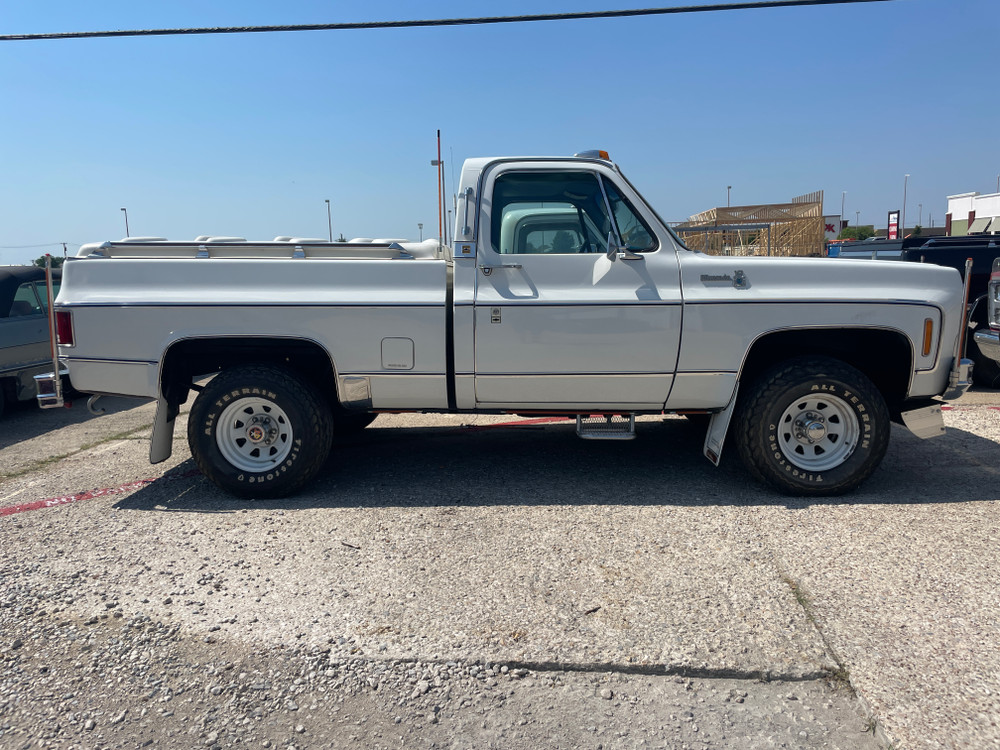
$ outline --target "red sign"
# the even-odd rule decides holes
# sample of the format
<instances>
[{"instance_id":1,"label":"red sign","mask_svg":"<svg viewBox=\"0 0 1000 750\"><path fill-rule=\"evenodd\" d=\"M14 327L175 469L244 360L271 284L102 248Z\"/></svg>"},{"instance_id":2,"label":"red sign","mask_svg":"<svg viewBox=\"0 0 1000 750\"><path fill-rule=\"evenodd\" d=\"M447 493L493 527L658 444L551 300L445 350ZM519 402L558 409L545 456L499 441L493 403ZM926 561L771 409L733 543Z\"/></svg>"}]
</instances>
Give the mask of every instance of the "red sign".
<instances>
[{"instance_id":1,"label":"red sign","mask_svg":"<svg viewBox=\"0 0 1000 750\"><path fill-rule=\"evenodd\" d=\"M900 227L899 226L900 210L888 212L888 217L887 240L894 240L899 238Z\"/></svg>"}]
</instances>

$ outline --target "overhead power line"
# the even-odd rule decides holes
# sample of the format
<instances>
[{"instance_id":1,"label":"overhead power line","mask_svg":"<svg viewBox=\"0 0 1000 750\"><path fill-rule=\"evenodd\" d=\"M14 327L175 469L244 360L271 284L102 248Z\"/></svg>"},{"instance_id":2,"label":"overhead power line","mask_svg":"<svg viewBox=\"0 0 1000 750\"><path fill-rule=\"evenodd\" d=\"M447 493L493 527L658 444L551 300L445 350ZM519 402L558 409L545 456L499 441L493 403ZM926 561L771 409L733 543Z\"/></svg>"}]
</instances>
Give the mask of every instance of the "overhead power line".
<instances>
[{"instance_id":1,"label":"overhead power line","mask_svg":"<svg viewBox=\"0 0 1000 750\"><path fill-rule=\"evenodd\" d=\"M15 246L0 246L0 249L30 249L48 247L56 247L66 245L80 246L80 243L65 242L55 242L51 243L47 243Z\"/></svg>"},{"instance_id":2,"label":"overhead power line","mask_svg":"<svg viewBox=\"0 0 1000 750\"><path fill-rule=\"evenodd\" d=\"M508 16L342 23L222 27L68 32L0 35L0 41L57 40L62 39L154 36L263 33L301 31L322 31L459 26L631 17L773 8L885 2L893 0L764 0L755 2L739 2L638 9Z\"/></svg>"}]
</instances>

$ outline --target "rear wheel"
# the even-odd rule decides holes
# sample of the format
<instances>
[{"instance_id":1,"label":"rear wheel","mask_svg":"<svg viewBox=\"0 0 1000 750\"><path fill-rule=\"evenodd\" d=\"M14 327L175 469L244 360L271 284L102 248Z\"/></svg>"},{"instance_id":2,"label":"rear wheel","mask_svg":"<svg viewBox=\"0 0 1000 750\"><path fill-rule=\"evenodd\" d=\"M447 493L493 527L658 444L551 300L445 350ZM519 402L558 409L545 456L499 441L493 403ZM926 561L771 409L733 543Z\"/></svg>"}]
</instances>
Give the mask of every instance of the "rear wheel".
<instances>
[{"instance_id":1,"label":"rear wheel","mask_svg":"<svg viewBox=\"0 0 1000 750\"><path fill-rule=\"evenodd\" d=\"M188 440L192 454L201 471L215 484L228 492L243 497L257 498L285 496L299 489L320 470L330 451L332 431L329 407L315 390L291 371L272 366L252 365L224 371L211 380L197 398L189 415Z\"/></svg>"},{"instance_id":2,"label":"rear wheel","mask_svg":"<svg viewBox=\"0 0 1000 750\"><path fill-rule=\"evenodd\" d=\"M795 358L772 369L752 384L738 406L734 421L737 447L743 461L756 477L786 494L809 496L839 495L856 488L875 471L887 451L890 428L889 413L882 395L862 372L840 361L824 357Z\"/></svg>"}]
</instances>

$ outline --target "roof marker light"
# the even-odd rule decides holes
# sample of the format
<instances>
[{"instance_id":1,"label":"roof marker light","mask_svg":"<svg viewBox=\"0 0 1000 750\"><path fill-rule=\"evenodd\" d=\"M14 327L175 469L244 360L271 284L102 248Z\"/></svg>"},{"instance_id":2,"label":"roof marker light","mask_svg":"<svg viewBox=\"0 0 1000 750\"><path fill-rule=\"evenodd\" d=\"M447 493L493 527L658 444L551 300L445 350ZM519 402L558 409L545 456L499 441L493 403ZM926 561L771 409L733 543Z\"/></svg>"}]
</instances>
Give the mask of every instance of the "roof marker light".
<instances>
[{"instance_id":1,"label":"roof marker light","mask_svg":"<svg viewBox=\"0 0 1000 750\"><path fill-rule=\"evenodd\" d=\"M610 157L608 152L603 150L588 150L574 154L574 158L595 158L610 161Z\"/></svg>"}]
</instances>

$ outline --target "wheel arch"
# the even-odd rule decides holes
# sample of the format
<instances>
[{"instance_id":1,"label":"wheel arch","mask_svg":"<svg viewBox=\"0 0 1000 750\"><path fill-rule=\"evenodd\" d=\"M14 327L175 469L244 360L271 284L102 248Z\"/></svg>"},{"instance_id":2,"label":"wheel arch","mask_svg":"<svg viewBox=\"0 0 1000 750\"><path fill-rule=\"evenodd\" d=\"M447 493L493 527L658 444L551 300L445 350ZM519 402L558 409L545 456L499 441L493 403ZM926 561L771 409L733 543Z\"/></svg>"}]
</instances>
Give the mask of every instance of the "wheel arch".
<instances>
[{"instance_id":1,"label":"wheel arch","mask_svg":"<svg viewBox=\"0 0 1000 750\"><path fill-rule=\"evenodd\" d=\"M865 374L882 394L893 415L898 411L909 390L914 366L914 353L912 343L906 334L898 329L875 327L839 327L835 328L794 328L772 331L761 335L750 345L739 372L739 382L751 383L777 363L796 357L807 356L827 356L848 364Z\"/></svg>"},{"instance_id":2,"label":"wheel arch","mask_svg":"<svg viewBox=\"0 0 1000 750\"><path fill-rule=\"evenodd\" d=\"M178 339L169 346L162 357L159 378L160 397L176 409L186 401L194 377L214 374L238 365L261 364L281 366L296 373L332 401L336 402L336 367L328 351L315 340L302 337L246 336L209 336Z\"/></svg>"}]
</instances>

